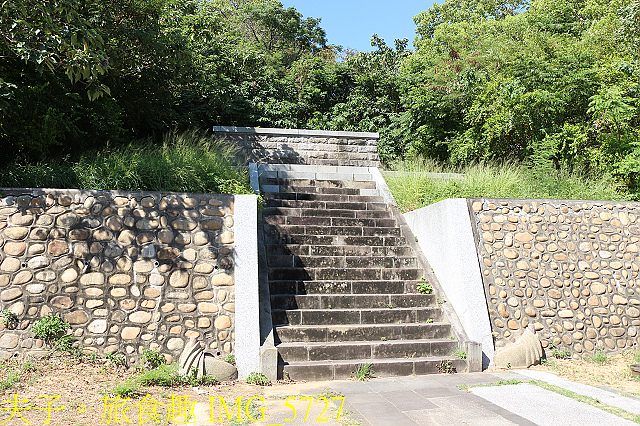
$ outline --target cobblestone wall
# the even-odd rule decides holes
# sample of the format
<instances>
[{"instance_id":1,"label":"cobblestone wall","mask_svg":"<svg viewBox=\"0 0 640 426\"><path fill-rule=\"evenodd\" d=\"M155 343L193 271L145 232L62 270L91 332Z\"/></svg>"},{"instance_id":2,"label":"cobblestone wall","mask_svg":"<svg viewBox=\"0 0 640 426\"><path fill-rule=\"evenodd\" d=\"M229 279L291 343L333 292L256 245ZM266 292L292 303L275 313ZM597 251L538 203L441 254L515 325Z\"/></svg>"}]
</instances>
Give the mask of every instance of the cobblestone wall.
<instances>
[{"instance_id":1,"label":"cobblestone wall","mask_svg":"<svg viewBox=\"0 0 640 426\"><path fill-rule=\"evenodd\" d=\"M213 130L219 135L235 143L242 148L251 162L273 164L299 164L337 166L347 166L380 167L380 160L377 149L378 134L374 133L281 129L215 126Z\"/></svg>"},{"instance_id":2,"label":"cobblestone wall","mask_svg":"<svg viewBox=\"0 0 640 426\"><path fill-rule=\"evenodd\" d=\"M640 268L640 203L551 200L470 199L469 204L492 328L497 348L503 346L520 335L528 324L534 324L544 348L556 347L560 351L568 349L573 356L601 349L609 353L636 345L640 323L640 280L637 275Z\"/></svg>"},{"instance_id":3,"label":"cobblestone wall","mask_svg":"<svg viewBox=\"0 0 640 426\"><path fill-rule=\"evenodd\" d=\"M8 327L0 322L0 358L16 352L36 352L43 349L43 342L34 338L29 330L34 321L52 312L58 313L71 324L73 334L88 351L104 354L115 352L126 354L133 363L143 348L157 349L176 361L189 337L198 335L215 352L226 354L234 351L234 196L228 195L59 190L3 190L0 202L0 309L12 311L18 319Z\"/></svg>"}]
</instances>

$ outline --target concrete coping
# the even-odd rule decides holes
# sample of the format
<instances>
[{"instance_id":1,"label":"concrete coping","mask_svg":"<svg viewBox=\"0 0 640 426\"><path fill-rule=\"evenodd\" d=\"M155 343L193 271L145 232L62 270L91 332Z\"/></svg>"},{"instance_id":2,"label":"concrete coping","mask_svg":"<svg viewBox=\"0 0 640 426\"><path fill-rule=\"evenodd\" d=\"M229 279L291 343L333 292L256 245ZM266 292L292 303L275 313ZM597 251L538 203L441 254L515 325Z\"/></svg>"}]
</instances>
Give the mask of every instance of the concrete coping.
<instances>
[{"instance_id":1,"label":"concrete coping","mask_svg":"<svg viewBox=\"0 0 640 426\"><path fill-rule=\"evenodd\" d=\"M462 180L465 178L465 174L453 173L440 173L428 172L424 173L420 172L396 171L382 171L382 175L397 176L424 175L426 177L432 179L455 180Z\"/></svg>"},{"instance_id":2,"label":"concrete coping","mask_svg":"<svg viewBox=\"0 0 640 426\"><path fill-rule=\"evenodd\" d=\"M361 138L366 139L379 139L379 133L367 132L356 132L334 131L299 129L268 128L252 127L218 126L213 126L213 132L230 133L266 134L272 135L295 136L310 136L333 137Z\"/></svg>"}]
</instances>

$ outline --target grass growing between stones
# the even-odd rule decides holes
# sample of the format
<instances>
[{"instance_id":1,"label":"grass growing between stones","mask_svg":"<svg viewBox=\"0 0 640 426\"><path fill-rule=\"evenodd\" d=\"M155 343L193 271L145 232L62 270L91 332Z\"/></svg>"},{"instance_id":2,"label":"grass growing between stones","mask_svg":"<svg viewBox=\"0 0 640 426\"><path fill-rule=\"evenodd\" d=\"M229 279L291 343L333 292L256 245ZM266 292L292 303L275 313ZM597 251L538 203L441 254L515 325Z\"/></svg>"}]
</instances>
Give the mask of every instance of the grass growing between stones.
<instances>
[{"instance_id":1,"label":"grass growing between stones","mask_svg":"<svg viewBox=\"0 0 640 426\"><path fill-rule=\"evenodd\" d=\"M475 197L539 199L544 198L561 199L608 200L627 200L631 198L625 190L618 187L613 179L608 176L594 178L577 172L559 171L552 173L536 173L523 165L507 162L501 164L495 163L479 163L464 167L444 166L432 160L416 159L394 164L391 169L407 173L384 176L386 181L400 208L405 213L448 198L468 198ZM429 173L461 173L465 175L463 179L440 179L429 176Z\"/></svg>"},{"instance_id":2,"label":"grass growing between stones","mask_svg":"<svg viewBox=\"0 0 640 426\"><path fill-rule=\"evenodd\" d=\"M202 131L193 130L184 132L170 132L165 136L162 144L154 144L149 141L138 141L129 145L85 152L75 158L53 159L45 162L33 163L18 159L3 166L0 175L0 187L30 187L95 189L137 191L166 191L200 193L224 193L247 194L251 193L246 166L239 149Z\"/></svg>"}]
</instances>

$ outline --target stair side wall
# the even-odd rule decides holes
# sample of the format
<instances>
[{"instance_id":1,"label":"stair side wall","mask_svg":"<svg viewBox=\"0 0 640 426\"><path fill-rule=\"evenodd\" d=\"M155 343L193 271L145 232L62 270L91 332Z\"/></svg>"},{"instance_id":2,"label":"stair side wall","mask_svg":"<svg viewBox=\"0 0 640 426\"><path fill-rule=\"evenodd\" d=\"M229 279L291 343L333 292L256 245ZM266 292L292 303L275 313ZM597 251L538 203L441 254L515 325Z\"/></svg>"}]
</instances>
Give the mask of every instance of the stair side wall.
<instances>
[{"instance_id":1,"label":"stair side wall","mask_svg":"<svg viewBox=\"0 0 640 426\"><path fill-rule=\"evenodd\" d=\"M404 214L405 220L417 238L417 242L430 264L451 305L457 314L464 329L470 339L482 344L482 368L487 369L493 362L494 346L480 268L478 262L470 217L465 199L448 199L441 202Z\"/></svg>"}]
</instances>

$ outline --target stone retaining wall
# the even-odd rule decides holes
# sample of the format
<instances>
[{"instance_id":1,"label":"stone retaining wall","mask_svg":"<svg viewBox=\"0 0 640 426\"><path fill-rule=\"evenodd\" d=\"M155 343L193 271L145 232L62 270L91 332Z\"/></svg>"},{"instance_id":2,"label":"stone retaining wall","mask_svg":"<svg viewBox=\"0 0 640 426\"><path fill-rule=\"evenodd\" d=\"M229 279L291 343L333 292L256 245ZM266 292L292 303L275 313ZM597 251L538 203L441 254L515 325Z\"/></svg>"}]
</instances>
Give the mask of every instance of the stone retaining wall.
<instances>
[{"instance_id":1,"label":"stone retaining wall","mask_svg":"<svg viewBox=\"0 0 640 426\"><path fill-rule=\"evenodd\" d=\"M249 161L256 163L279 164L298 164L338 166L380 167L380 161L377 148L378 133L347 132L292 129L255 128L220 126L214 126L213 132L235 143L244 150Z\"/></svg>"},{"instance_id":2,"label":"stone retaining wall","mask_svg":"<svg viewBox=\"0 0 640 426\"><path fill-rule=\"evenodd\" d=\"M640 203L555 200L469 199L468 203L496 348L502 346L518 338L528 324L534 324L544 348L556 348L561 352L567 348L574 357L599 349L610 352L634 346L638 341L638 329L640 325L640 280L637 275L640 268Z\"/></svg>"},{"instance_id":3,"label":"stone retaining wall","mask_svg":"<svg viewBox=\"0 0 640 426\"><path fill-rule=\"evenodd\" d=\"M66 190L24 190L4 189L0 201L0 310L9 310L17 316L17 322L7 327L0 322L0 358L16 352L32 353L43 350L43 342L33 338L30 328L36 320L51 312L59 314L72 325L73 334L86 350L101 354L117 352L127 355L129 362L135 363L143 348L158 349L170 359L176 360L190 336L201 338L214 353L226 354L235 352L234 195Z\"/></svg>"}]
</instances>

